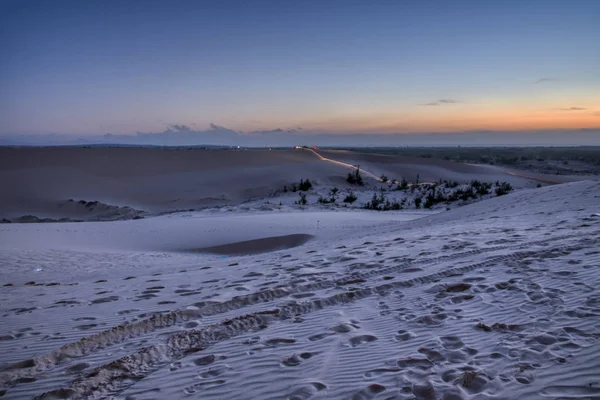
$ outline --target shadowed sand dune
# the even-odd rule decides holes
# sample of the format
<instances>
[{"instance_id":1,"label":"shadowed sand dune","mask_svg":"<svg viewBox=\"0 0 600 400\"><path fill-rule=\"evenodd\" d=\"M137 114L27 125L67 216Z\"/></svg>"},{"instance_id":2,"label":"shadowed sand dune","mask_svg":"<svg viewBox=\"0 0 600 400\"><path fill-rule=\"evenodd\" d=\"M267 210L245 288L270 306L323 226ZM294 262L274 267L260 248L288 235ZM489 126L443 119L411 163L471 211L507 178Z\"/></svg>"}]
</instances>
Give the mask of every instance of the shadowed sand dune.
<instances>
[{"instance_id":1,"label":"shadowed sand dune","mask_svg":"<svg viewBox=\"0 0 600 400\"><path fill-rule=\"evenodd\" d=\"M304 178L316 179L325 184L333 177L342 178L345 168L321 161L309 152L289 150L214 150L167 148L109 148L51 147L47 148L0 148L0 187L12 189L0 196L0 217L13 219L28 214L44 218L58 218L65 217L80 218L86 216L86 210L73 209L65 204L70 199L99 202L117 206L128 206L138 210L155 213L237 204L253 199L267 197L283 187Z\"/></svg>"},{"instance_id":2,"label":"shadowed sand dune","mask_svg":"<svg viewBox=\"0 0 600 400\"><path fill-rule=\"evenodd\" d=\"M385 175L392 179L399 179L404 178L410 181L415 181L418 175L421 182L435 182L439 180L455 180L461 182L477 179L484 181L510 181L513 185L522 186L527 185L527 180L516 176L511 176L500 170L487 166L462 163L435 158L427 158L365 153L349 151L325 150L318 150L319 154L324 157L360 166L378 176ZM528 184L533 187L533 183Z\"/></svg>"},{"instance_id":3,"label":"shadowed sand dune","mask_svg":"<svg viewBox=\"0 0 600 400\"><path fill-rule=\"evenodd\" d=\"M309 150L208 150L192 148L124 148L49 147L45 148L0 148L0 187L8 188L0 198L0 217L15 221L24 215L31 215L39 218L89 220L124 219L144 215L211 207L232 206L272 196L285 186L309 178L323 187L352 188L344 181L349 167L321 159ZM422 181L455 180L462 182L478 179L486 181L510 180L516 188L534 184L521 178L510 176L498 170L437 159L377 155L360 153L318 150L325 157L360 166L377 177L384 174L392 178L415 180L418 175ZM106 211L88 206L102 203ZM375 179L368 179L367 185L376 183ZM85 201L87 205L79 205L79 201Z\"/></svg>"},{"instance_id":4,"label":"shadowed sand dune","mask_svg":"<svg viewBox=\"0 0 600 400\"><path fill-rule=\"evenodd\" d=\"M203 253L223 255L253 255L272 251L288 249L299 246L310 240L314 236L307 234L293 234L289 235L270 237L252 240L230 243L222 245L193 250L194 252Z\"/></svg>"}]
</instances>

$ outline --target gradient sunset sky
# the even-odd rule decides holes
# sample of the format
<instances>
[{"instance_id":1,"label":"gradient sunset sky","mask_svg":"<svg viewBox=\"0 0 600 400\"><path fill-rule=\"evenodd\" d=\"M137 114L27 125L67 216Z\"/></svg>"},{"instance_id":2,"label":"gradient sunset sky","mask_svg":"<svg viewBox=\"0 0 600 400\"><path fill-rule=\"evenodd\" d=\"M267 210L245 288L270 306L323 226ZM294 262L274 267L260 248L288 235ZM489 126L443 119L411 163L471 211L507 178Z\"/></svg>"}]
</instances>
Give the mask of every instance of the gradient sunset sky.
<instances>
[{"instance_id":1,"label":"gradient sunset sky","mask_svg":"<svg viewBox=\"0 0 600 400\"><path fill-rule=\"evenodd\" d=\"M416 1L412 0L358 1L36 1L0 1L0 44L3 59L0 65L0 135L24 135L50 133L89 135L109 133L161 132L176 124L203 131L212 123L243 132L281 128L323 133L381 133L600 128L600 0Z\"/></svg>"}]
</instances>

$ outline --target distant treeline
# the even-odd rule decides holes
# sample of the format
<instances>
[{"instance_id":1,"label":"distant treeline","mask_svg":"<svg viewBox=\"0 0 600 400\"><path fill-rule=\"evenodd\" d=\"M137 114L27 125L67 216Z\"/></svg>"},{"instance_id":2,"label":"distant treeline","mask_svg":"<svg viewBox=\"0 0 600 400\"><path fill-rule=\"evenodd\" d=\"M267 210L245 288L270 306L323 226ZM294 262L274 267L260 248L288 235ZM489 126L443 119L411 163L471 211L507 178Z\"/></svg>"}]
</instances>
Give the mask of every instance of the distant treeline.
<instances>
[{"instance_id":1,"label":"distant treeline","mask_svg":"<svg viewBox=\"0 0 600 400\"><path fill-rule=\"evenodd\" d=\"M572 161L577 161L600 166L600 147L596 146L584 147L436 147L400 147L392 148L388 147L382 148L346 148L344 149L360 152L427 158L438 158L447 160L476 163L507 165L515 165L532 162L557 161L565 162Z\"/></svg>"}]
</instances>

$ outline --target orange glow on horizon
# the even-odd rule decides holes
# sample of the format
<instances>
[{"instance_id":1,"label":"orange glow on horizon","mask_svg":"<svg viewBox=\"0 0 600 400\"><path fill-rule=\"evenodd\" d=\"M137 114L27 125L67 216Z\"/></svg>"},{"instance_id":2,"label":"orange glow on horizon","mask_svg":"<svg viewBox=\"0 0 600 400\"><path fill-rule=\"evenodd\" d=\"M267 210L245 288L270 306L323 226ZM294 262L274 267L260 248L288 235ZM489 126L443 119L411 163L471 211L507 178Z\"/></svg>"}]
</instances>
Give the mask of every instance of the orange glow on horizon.
<instances>
[{"instance_id":1,"label":"orange glow on horizon","mask_svg":"<svg viewBox=\"0 0 600 400\"><path fill-rule=\"evenodd\" d=\"M302 126L312 131L359 133L370 132L374 133L431 132L445 132L487 130L508 131L562 129L588 129L600 127L600 107L579 107L585 110L573 109L530 110L506 109L485 109L472 107L461 110L430 110L429 106L427 110L417 110L412 113L406 112L396 115L390 113L370 116L340 116L336 118L312 123L306 123L298 122L298 126Z\"/></svg>"}]
</instances>

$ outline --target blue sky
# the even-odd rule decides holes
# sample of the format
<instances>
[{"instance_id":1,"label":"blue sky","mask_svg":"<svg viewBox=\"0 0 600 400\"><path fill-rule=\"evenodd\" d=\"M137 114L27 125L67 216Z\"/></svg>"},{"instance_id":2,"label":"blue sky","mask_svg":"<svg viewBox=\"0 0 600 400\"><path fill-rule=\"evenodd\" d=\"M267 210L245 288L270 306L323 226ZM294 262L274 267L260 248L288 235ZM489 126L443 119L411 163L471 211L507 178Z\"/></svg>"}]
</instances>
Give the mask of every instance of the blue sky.
<instances>
[{"instance_id":1,"label":"blue sky","mask_svg":"<svg viewBox=\"0 0 600 400\"><path fill-rule=\"evenodd\" d=\"M241 132L296 128L315 133L380 133L568 129L600 127L600 1L594 1L341 1L0 1L0 43L4 60L0 65L0 135L21 135L52 133L85 135L163 132L176 123L203 132L213 123Z\"/></svg>"}]
</instances>

